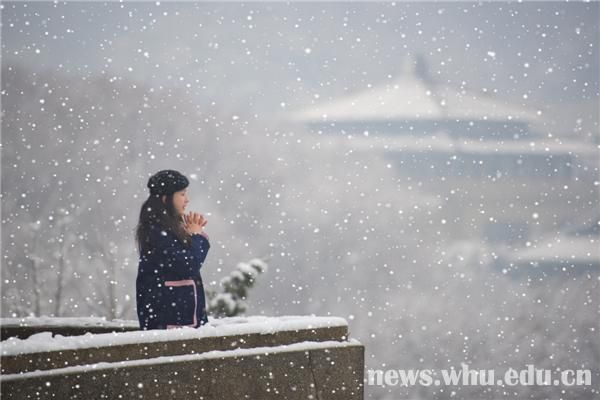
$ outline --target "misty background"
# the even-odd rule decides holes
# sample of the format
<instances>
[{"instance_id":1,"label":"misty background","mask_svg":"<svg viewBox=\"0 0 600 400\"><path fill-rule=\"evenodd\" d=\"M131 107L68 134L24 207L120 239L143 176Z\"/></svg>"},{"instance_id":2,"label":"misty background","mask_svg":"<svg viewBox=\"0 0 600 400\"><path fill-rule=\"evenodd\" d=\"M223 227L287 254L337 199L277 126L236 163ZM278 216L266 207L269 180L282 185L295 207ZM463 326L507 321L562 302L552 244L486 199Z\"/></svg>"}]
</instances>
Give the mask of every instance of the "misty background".
<instances>
[{"instance_id":1,"label":"misty background","mask_svg":"<svg viewBox=\"0 0 600 400\"><path fill-rule=\"evenodd\" d=\"M191 178L189 209L206 214L212 247L202 272L205 285L214 288L239 262L260 256L268 261L269 270L260 276L248 300L248 315L329 315L347 318L351 336L364 343L366 369L460 368L461 362L473 369L541 368L592 369L592 387L365 387L366 398L497 398L502 396L590 398L600 390L599 289L600 272L599 235L599 4L550 2L336 3L80 2L2 2L2 18L2 281L1 316L98 316L110 319L134 319L137 258L133 235L149 176L161 169L176 169ZM407 74L416 59L425 64L431 81L485 95L497 103L535 115L524 148L543 143L550 158L524 174L483 169L496 158L494 145L480 157L451 171L435 163L431 146L422 144L418 124L408 137L413 153L388 153L400 135L359 128L350 133L328 120L303 120L296 115L390 84ZM471 132L473 145L491 138ZM510 143L511 126L503 125Z\"/></svg>"}]
</instances>

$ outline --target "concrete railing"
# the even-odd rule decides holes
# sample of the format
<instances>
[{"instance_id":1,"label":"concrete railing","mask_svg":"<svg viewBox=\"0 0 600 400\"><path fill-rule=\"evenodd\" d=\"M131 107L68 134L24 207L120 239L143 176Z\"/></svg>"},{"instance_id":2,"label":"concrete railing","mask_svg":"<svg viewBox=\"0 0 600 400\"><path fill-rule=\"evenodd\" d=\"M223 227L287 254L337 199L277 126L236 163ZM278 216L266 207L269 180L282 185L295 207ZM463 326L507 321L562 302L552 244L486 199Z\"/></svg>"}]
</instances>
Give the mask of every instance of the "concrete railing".
<instances>
[{"instance_id":1,"label":"concrete railing","mask_svg":"<svg viewBox=\"0 0 600 400\"><path fill-rule=\"evenodd\" d=\"M249 399L363 399L364 348L358 341L348 338L347 322L340 318L312 317L236 317L212 320L200 329L159 330L96 334L67 337L54 336L49 332L39 333L24 340L13 338L2 342L2 359L1 394L3 399L88 398L123 399L128 398L210 399L242 398Z\"/></svg>"},{"instance_id":2,"label":"concrete railing","mask_svg":"<svg viewBox=\"0 0 600 400\"><path fill-rule=\"evenodd\" d=\"M102 333L134 331L139 329L139 325L137 321L127 320L118 320L108 321L102 318L59 318L45 317L33 318L28 317L24 318L0 318L0 340L4 341L11 337L25 339L35 334L42 332L50 332L54 335L71 336L82 335L86 333Z\"/></svg>"}]
</instances>

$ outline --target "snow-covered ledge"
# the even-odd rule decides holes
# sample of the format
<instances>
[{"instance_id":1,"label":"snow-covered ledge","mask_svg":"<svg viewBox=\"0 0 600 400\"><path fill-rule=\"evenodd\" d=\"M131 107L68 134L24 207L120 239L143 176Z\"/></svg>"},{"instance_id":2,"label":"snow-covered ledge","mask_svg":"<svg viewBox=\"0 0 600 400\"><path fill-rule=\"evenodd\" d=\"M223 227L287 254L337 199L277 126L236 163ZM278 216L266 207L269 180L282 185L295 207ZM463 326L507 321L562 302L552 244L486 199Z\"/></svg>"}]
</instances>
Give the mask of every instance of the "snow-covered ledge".
<instances>
[{"instance_id":1,"label":"snow-covered ledge","mask_svg":"<svg viewBox=\"0 0 600 400\"><path fill-rule=\"evenodd\" d=\"M11 338L1 342L2 367L1 384L3 398L20 398L31 391L32 398L45 398L98 397L100 392L106 398L202 398L206 399L229 398L319 398L362 399L363 391L364 348L358 341L348 338L348 325L342 317L290 316L272 317L252 316L214 319L199 329L186 328L170 330L131 331L73 336L52 335L51 331L37 333L25 339ZM30 321L28 325L59 326L58 321ZM134 321L104 321L106 325L115 324L124 328ZM80 319L79 326L99 322Z\"/></svg>"},{"instance_id":2,"label":"snow-covered ledge","mask_svg":"<svg viewBox=\"0 0 600 400\"><path fill-rule=\"evenodd\" d=\"M82 335L86 333L98 333L121 332L138 330L139 326L138 322L134 320L125 320L117 319L108 321L106 318L94 317L63 317L59 318L49 317L24 317L22 318L0 318L0 324L1 340L3 341L11 337L25 339L30 336L42 332L50 332L64 336Z\"/></svg>"}]
</instances>

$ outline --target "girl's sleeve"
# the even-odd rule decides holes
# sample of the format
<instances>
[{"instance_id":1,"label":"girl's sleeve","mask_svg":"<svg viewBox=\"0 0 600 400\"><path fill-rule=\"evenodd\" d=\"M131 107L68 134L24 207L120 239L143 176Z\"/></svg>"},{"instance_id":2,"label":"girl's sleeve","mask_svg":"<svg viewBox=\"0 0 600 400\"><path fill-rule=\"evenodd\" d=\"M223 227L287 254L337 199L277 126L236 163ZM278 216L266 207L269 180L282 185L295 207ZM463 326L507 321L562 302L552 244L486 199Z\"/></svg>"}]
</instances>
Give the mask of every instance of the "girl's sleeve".
<instances>
[{"instance_id":1,"label":"girl's sleeve","mask_svg":"<svg viewBox=\"0 0 600 400\"><path fill-rule=\"evenodd\" d=\"M165 267L182 278L197 275L207 255L210 245L206 235L196 234L191 235L191 246L189 249L184 247L181 243L172 233L168 233L160 228L153 228L152 233L153 241L156 247L156 251L161 260L165 260Z\"/></svg>"}]
</instances>

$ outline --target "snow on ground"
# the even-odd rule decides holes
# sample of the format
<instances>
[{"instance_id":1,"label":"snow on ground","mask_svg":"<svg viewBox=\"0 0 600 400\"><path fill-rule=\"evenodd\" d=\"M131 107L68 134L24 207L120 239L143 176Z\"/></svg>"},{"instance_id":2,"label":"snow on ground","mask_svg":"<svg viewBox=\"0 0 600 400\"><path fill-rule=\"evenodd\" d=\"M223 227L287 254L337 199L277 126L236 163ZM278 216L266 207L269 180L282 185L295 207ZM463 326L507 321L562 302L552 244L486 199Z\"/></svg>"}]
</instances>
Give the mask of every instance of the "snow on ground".
<instances>
[{"instance_id":1,"label":"snow on ground","mask_svg":"<svg viewBox=\"0 0 600 400\"><path fill-rule=\"evenodd\" d=\"M63 336L58 334L53 337L51 331L41 332L33 335L26 339L10 338L0 343L0 352L2 356L61 350L68 350L109 346L192 339L207 337L238 335L255 333L262 334L274 333L278 331L288 331L339 326L347 326L347 321L341 317L291 316L268 317L262 316L213 318L199 329L187 327L178 329L137 331L95 334L89 333L77 336ZM29 326L47 326L52 318L43 317L16 319ZM99 322L97 318L69 318L71 324L85 324L95 324ZM138 327L137 321L124 321L128 325L133 322ZM1 319L1 325L5 325L5 321L14 319ZM106 320L103 326L108 326ZM64 317L56 320L65 320Z\"/></svg>"}]
</instances>

